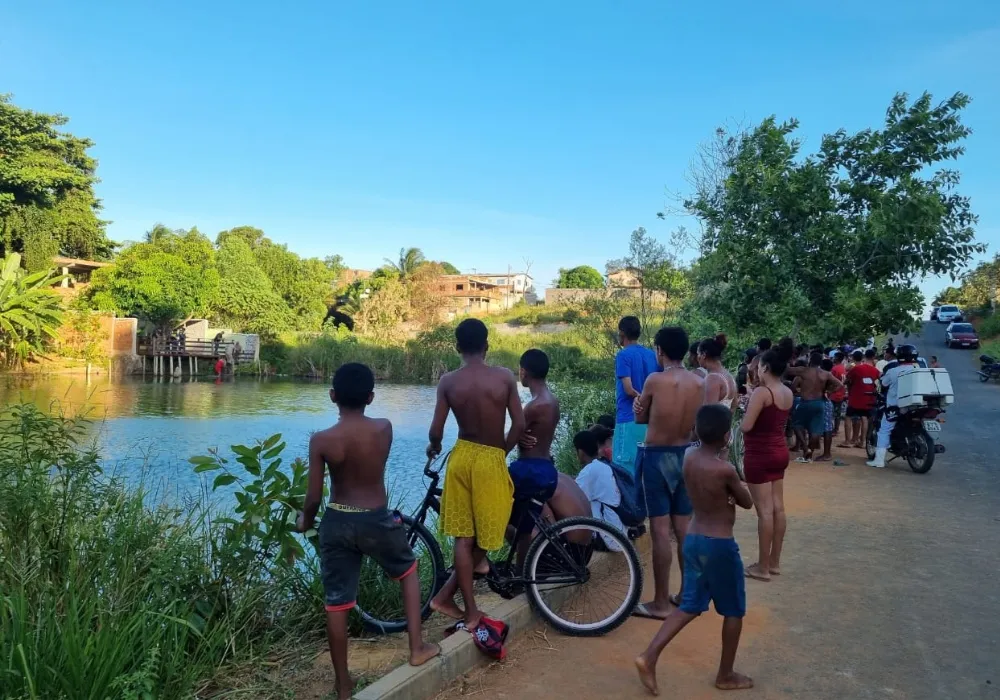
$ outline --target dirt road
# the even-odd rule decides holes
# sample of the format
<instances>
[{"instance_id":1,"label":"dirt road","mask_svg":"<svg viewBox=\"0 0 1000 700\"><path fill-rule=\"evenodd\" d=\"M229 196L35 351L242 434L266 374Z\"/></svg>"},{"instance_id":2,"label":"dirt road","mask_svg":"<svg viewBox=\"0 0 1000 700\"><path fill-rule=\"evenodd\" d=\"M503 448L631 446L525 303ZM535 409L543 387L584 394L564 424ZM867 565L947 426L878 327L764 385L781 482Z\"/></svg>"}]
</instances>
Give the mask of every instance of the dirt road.
<instances>
[{"instance_id":1,"label":"dirt road","mask_svg":"<svg viewBox=\"0 0 1000 700\"><path fill-rule=\"evenodd\" d=\"M953 351L943 348L943 327L932 325L916 341L923 355L936 354L951 372L957 397L940 440L949 448L927 475L916 475L898 459L885 470L867 469L859 452L847 453L848 466L791 465L786 476L786 493L789 527L781 576L768 583L747 580L748 608L737 668L755 678L756 688L736 695L749 698L1000 700L1000 386L980 384L973 372L975 351ZM631 662L656 631L657 622L635 619L601 639L574 639L549 631L546 638L532 635L513 644L508 663L494 666L443 693L442 699L474 694L492 698L623 699L645 697ZM734 696L712 688L720 647L721 619L710 611L690 625L665 652L658 669L663 697L693 699ZM736 534L747 562L756 556L755 519L751 512L740 514Z\"/></svg>"}]
</instances>

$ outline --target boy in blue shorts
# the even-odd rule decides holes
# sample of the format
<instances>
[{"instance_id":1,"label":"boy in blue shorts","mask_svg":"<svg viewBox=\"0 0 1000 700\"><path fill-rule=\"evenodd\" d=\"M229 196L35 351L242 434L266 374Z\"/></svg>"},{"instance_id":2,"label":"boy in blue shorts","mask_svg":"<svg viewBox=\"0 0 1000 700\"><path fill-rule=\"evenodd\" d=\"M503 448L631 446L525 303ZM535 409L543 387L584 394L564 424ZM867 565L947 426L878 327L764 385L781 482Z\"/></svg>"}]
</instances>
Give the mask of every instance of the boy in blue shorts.
<instances>
[{"instance_id":1,"label":"boy in blue shorts","mask_svg":"<svg viewBox=\"0 0 1000 700\"><path fill-rule=\"evenodd\" d=\"M354 685L348 670L347 617L355 605L363 556L369 556L381 565L388 575L401 583L407 623L411 665L420 666L441 652L437 646L423 641L421 631L420 584L416 559L407 541L405 529L396 514L387 509L387 496L384 484L384 471L392 440L392 426L388 420L365 417L365 409L374 398L374 377L367 365L351 362L340 367L335 374L330 395L340 412L339 423L310 437L308 486L303 511L298 517L297 530L303 533L313 528L317 512L323 498L325 474L329 470L331 485L331 501L324 514L319 527L321 575L324 589L329 649L336 676L336 689L340 698L351 697Z\"/></svg>"},{"instance_id":2,"label":"boy in blue shorts","mask_svg":"<svg viewBox=\"0 0 1000 700\"><path fill-rule=\"evenodd\" d=\"M746 608L744 570L738 546L733 536L736 505L749 510L753 505L750 493L732 466L718 455L725 451L730 438L731 416L729 409L718 404L708 404L699 409L696 418L696 433L702 444L686 454L684 461L684 483L693 506L694 516L684 542L684 579L680 606L668 615L648 647L635 661L643 685L654 695L658 694L655 670L659 656L670 641L689 623L708 609L710 600L723 618L722 653L715 686L724 690L752 688L752 679L735 671L733 667Z\"/></svg>"}]
</instances>

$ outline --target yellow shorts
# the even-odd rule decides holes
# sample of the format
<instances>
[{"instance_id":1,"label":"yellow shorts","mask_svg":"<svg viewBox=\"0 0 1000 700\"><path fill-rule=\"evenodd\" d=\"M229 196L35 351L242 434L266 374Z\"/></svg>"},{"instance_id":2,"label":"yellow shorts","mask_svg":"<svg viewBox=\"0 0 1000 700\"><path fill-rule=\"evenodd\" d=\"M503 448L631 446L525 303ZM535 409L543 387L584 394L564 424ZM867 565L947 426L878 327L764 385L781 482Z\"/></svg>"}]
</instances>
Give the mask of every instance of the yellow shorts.
<instances>
[{"instance_id":1,"label":"yellow shorts","mask_svg":"<svg viewBox=\"0 0 1000 700\"><path fill-rule=\"evenodd\" d=\"M448 459L441 501L441 531L448 537L475 537L480 548L494 552L502 547L512 508L514 487L506 465L506 456L503 450L462 440L458 440Z\"/></svg>"}]
</instances>

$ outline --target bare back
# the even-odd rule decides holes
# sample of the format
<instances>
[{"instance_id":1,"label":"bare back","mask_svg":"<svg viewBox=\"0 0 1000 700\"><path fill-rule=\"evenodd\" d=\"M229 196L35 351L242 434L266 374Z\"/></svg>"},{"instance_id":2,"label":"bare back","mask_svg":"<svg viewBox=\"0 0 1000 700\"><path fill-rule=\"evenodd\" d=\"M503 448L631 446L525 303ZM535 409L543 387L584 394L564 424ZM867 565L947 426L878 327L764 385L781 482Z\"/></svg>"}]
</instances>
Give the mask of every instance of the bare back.
<instances>
[{"instance_id":1,"label":"bare back","mask_svg":"<svg viewBox=\"0 0 1000 700\"><path fill-rule=\"evenodd\" d=\"M590 517L592 513L591 505L586 495L573 478L560 472L558 476L557 486L554 494L547 504L555 522L569 517L584 516ZM569 532L568 539L577 544L586 544L590 539L592 532L585 529Z\"/></svg>"},{"instance_id":2,"label":"bare back","mask_svg":"<svg viewBox=\"0 0 1000 700\"><path fill-rule=\"evenodd\" d=\"M692 504L694 517L689 529L690 533L722 538L732 538L735 519L735 506L730 503L730 497L737 501L743 496L739 491L746 492L746 487L741 484L738 476L732 465L718 458L714 451L706 447L700 447L686 454L683 468L685 485ZM744 498L749 499L748 491Z\"/></svg>"},{"instance_id":3,"label":"bare back","mask_svg":"<svg viewBox=\"0 0 1000 700\"><path fill-rule=\"evenodd\" d=\"M359 416L342 416L340 421L330 428L314 433L310 439L309 448L311 465L315 460L322 460L330 474L331 488L331 502L368 509L386 507L387 497L384 480L385 466L392 443L392 426L388 420Z\"/></svg>"},{"instance_id":4,"label":"bare back","mask_svg":"<svg viewBox=\"0 0 1000 700\"><path fill-rule=\"evenodd\" d=\"M554 434L560 420L560 406L558 400L546 385L524 408L524 414L526 426L525 432L534 438L536 442L531 448L519 447L519 456L523 458L551 458L551 446L554 439Z\"/></svg>"},{"instance_id":5,"label":"bare back","mask_svg":"<svg viewBox=\"0 0 1000 700\"><path fill-rule=\"evenodd\" d=\"M831 374L817 367L808 367L798 375L799 385L799 390L802 400L807 401L822 399L832 378Z\"/></svg>"},{"instance_id":6,"label":"bare back","mask_svg":"<svg viewBox=\"0 0 1000 700\"><path fill-rule=\"evenodd\" d=\"M459 439L506 450L505 432L508 407L512 398L519 403L514 376L509 370L499 367L493 367L483 364L470 364L442 376L439 385L439 398L443 395L448 407L454 413L459 429Z\"/></svg>"},{"instance_id":7,"label":"bare back","mask_svg":"<svg viewBox=\"0 0 1000 700\"><path fill-rule=\"evenodd\" d=\"M705 380L695 373L674 366L649 376L639 400L644 410L637 417L637 422L648 422L646 444L652 446L681 446L691 443L696 413L705 402Z\"/></svg>"}]
</instances>

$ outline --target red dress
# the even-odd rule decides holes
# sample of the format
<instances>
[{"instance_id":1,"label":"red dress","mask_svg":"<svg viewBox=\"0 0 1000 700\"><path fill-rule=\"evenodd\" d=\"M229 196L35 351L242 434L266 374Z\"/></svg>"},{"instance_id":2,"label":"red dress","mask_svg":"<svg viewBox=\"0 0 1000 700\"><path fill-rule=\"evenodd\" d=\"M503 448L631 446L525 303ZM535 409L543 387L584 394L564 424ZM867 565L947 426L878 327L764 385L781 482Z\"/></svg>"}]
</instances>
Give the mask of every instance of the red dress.
<instances>
[{"instance_id":1,"label":"red dress","mask_svg":"<svg viewBox=\"0 0 1000 700\"><path fill-rule=\"evenodd\" d=\"M744 476L748 484L763 484L783 479L784 474L789 462L789 453L785 437L785 426L790 413L790 409L780 409L775 405L773 393L768 390L772 397L772 404L765 406L761 411L752 429L744 434Z\"/></svg>"}]
</instances>

